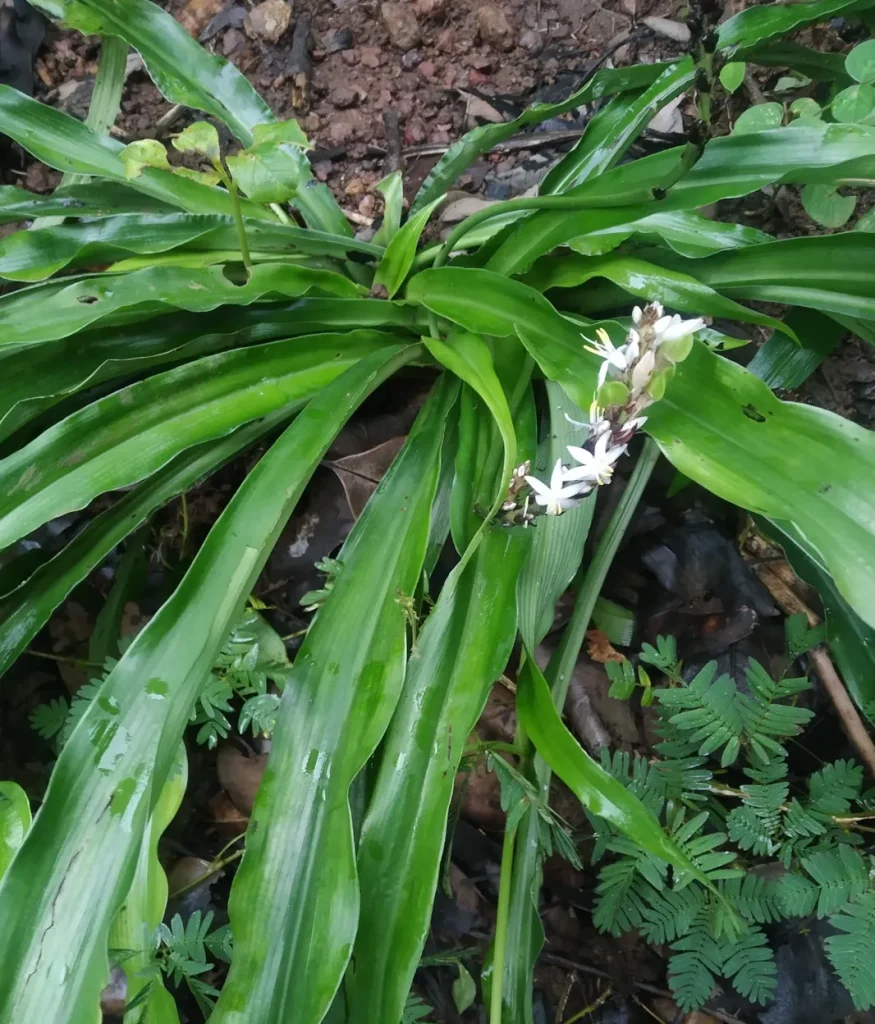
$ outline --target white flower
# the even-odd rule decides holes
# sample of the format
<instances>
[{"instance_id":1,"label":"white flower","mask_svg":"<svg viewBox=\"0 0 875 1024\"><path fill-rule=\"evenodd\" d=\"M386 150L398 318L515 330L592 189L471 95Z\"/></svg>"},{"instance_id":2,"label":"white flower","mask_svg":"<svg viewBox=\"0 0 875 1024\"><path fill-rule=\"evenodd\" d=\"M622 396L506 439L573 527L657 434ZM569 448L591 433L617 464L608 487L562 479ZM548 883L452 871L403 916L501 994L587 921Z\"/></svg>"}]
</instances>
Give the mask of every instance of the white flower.
<instances>
[{"instance_id":1,"label":"white flower","mask_svg":"<svg viewBox=\"0 0 875 1024\"><path fill-rule=\"evenodd\" d=\"M614 463L627 450L625 445L610 445L611 437L609 433L603 433L596 442L593 452L574 446L568 446L569 454L582 465L566 470L564 475L565 481L590 481L602 485L609 482L614 470Z\"/></svg>"},{"instance_id":2,"label":"white flower","mask_svg":"<svg viewBox=\"0 0 875 1024\"><path fill-rule=\"evenodd\" d=\"M636 326L639 325L643 317L643 312L641 308L637 305L633 307L632 318L633 322Z\"/></svg>"},{"instance_id":3,"label":"white flower","mask_svg":"<svg viewBox=\"0 0 875 1024\"><path fill-rule=\"evenodd\" d=\"M556 462L551 477L549 485L532 476L524 477L534 493L535 502L539 505L545 506L547 515L558 516L567 509L573 507L577 504L577 498L581 492L581 488L577 485L565 486L565 480L561 459Z\"/></svg>"},{"instance_id":4,"label":"white flower","mask_svg":"<svg viewBox=\"0 0 875 1024\"><path fill-rule=\"evenodd\" d=\"M642 428L647 420L647 416L639 416L628 421L622 425L621 429L624 431L636 431Z\"/></svg>"},{"instance_id":5,"label":"white flower","mask_svg":"<svg viewBox=\"0 0 875 1024\"><path fill-rule=\"evenodd\" d=\"M645 388L649 382L653 374L655 367L655 356L654 351L650 348L633 367L631 378L631 385L634 392L639 392Z\"/></svg>"},{"instance_id":6,"label":"white flower","mask_svg":"<svg viewBox=\"0 0 875 1024\"><path fill-rule=\"evenodd\" d=\"M611 368L615 368L621 371L625 371L632 361L629 357L626 346L615 347L606 331L600 327L597 332L599 341L591 345L586 345L585 350L597 355L604 360L599 370L598 383L599 387L604 383Z\"/></svg>"},{"instance_id":7,"label":"white flower","mask_svg":"<svg viewBox=\"0 0 875 1024\"><path fill-rule=\"evenodd\" d=\"M664 342L668 342L680 339L694 333L705 326L705 320L701 318L683 320L680 315L676 314L672 316L662 316L654 325L655 334L654 345L657 346Z\"/></svg>"}]
</instances>

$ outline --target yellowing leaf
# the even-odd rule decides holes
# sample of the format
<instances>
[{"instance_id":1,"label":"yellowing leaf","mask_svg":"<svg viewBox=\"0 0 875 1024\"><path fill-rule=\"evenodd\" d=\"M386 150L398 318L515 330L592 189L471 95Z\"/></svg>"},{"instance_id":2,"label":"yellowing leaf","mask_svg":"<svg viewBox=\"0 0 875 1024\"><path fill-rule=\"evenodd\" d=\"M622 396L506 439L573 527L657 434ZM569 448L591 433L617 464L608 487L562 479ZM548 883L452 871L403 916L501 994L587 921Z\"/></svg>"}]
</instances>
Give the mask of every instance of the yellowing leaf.
<instances>
[{"instance_id":1,"label":"yellowing leaf","mask_svg":"<svg viewBox=\"0 0 875 1024\"><path fill-rule=\"evenodd\" d=\"M140 176L144 167L152 167L165 170L171 169L169 164L165 147L155 139L143 139L134 142L124 147L119 154L125 168L125 174L128 179Z\"/></svg>"}]
</instances>

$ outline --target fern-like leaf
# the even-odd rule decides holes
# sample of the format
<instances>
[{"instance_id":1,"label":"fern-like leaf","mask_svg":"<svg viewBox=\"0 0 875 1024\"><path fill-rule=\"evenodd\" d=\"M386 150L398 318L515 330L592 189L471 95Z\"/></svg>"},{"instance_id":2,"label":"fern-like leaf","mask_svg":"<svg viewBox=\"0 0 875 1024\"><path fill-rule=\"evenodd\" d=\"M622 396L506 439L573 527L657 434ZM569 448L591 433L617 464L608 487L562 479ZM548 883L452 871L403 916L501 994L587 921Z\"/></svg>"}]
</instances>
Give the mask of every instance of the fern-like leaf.
<instances>
[{"instance_id":1,"label":"fern-like leaf","mask_svg":"<svg viewBox=\"0 0 875 1024\"><path fill-rule=\"evenodd\" d=\"M848 846L843 845L832 850L814 852L801 859L802 866L812 878L819 888L816 913L818 918L822 918L844 907L851 899L860 895L868 888L869 874L867 865L860 854Z\"/></svg>"},{"instance_id":2,"label":"fern-like leaf","mask_svg":"<svg viewBox=\"0 0 875 1024\"><path fill-rule=\"evenodd\" d=\"M736 909L743 919L751 923L764 924L777 922L786 916L779 903L777 885L758 875L748 873L742 878L733 878L721 883L720 888L728 903Z\"/></svg>"},{"instance_id":3,"label":"fern-like leaf","mask_svg":"<svg viewBox=\"0 0 875 1024\"><path fill-rule=\"evenodd\" d=\"M773 952L767 941L765 934L758 928L752 928L732 942L724 947L725 960L723 970L724 975L732 980L733 985L742 996L756 1003L765 1004L773 997L776 984L777 971Z\"/></svg>"},{"instance_id":4,"label":"fern-like leaf","mask_svg":"<svg viewBox=\"0 0 875 1024\"><path fill-rule=\"evenodd\" d=\"M717 662L709 662L687 686L658 690L656 694L661 705L674 712L669 720L672 725L688 733L690 742L698 744L698 753L703 755L722 750L721 765L725 767L734 763L738 755L744 725L741 714L736 686L730 676L724 674L715 680Z\"/></svg>"},{"instance_id":5,"label":"fern-like leaf","mask_svg":"<svg viewBox=\"0 0 875 1024\"><path fill-rule=\"evenodd\" d=\"M699 916L690 932L673 943L671 949L676 952L668 961L668 983L678 1005L685 1011L692 1011L704 1005L710 997L715 983L715 977L722 973L724 961L721 943L714 939L709 928L707 913Z\"/></svg>"},{"instance_id":6,"label":"fern-like leaf","mask_svg":"<svg viewBox=\"0 0 875 1024\"><path fill-rule=\"evenodd\" d=\"M844 907L842 912L833 914L830 919L831 924L844 934L831 936L825 940L825 948L829 959L843 984L848 990L857 1009L863 1011L875 1004L875 892L866 892Z\"/></svg>"},{"instance_id":7,"label":"fern-like leaf","mask_svg":"<svg viewBox=\"0 0 875 1024\"><path fill-rule=\"evenodd\" d=\"M809 809L812 813L828 816L845 814L851 808L851 803L859 797L863 779L863 768L851 760L838 760L813 773L809 780L809 792L810 796Z\"/></svg>"}]
</instances>

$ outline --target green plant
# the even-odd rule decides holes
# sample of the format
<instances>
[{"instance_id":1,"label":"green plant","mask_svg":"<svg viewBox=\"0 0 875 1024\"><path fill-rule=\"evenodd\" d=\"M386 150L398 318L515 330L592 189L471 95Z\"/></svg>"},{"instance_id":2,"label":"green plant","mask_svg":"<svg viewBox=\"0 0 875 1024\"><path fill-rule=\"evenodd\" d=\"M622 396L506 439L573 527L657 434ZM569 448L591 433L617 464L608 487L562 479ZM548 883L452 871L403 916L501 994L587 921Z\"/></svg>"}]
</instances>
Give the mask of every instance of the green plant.
<instances>
[{"instance_id":1,"label":"green plant","mask_svg":"<svg viewBox=\"0 0 875 1024\"><path fill-rule=\"evenodd\" d=\"M676 873L670 886L665 862L648 855L592 813L596 839L591 861L601 863L593 920L600 929L616 934L636 930L650 943L671 945L668 981L681 1007L691 1011L709 1000L718 978L730 980L739 993L755 1002L768 1003L774 993L776 966L763 926L786 918L827 917L843 933L826 939L826 954L859 1009L868 1008L874 1002L870 967L872 907L871 858L854 849L864 842L857 825L867 818L861 767L848 759L826 764L802 784L789 776L787 742L802 731L813 714L793 701L809 687L806 678L773 678L753 659L746 672L746 693L726 674L717 679L714 662L684 683L674 652L674 639L659 637L660 667L670 685L653 689L658 759L603 752L601 765L645 803L746 923L740 934L726 932L725 907L698 881ZM818 642L819 631L808 630L803 615L787 619L788 664ZM739 772L748 780L736 787L725 784L720 768ZM647 645L641 656L652 661L655 650Z\"/></svg>"},{"instance_id":2,"label":"green plant","mask_svg":"<svg viewBox=\"0 0 875 1024\"><path fill-rule=\"evenodd\" d=\"M193 715L207 742L224 734L232 695L248 699L239 728L272 729L272 748L230 900L234 958L211 1018L219 1024L320 1021L339 1012L351 1023L401 1020L427 931L455 774L490 685L505 669L518 631L531 650L548 630L554 604L580 567L595 493L638 432L649 435L613 524L585 570L575 617L546 680L528 657L519 678L521 813L506 836L490 1006L492 1021L528 1021L539 925L535 910L551 769L640 852L654 881L669 863L722 913L720 934L742 945L718 967L757 997L768 987L760 952L725 906L722 852L698 845L697 816L654 824L654 808L588 757L558 719L568 676L614 552L660 452L691 480L762 516L806 557L832 595L826 636L841 647L856 700L871 708L872 563L875 449L871 433L824 411L778 400L763 380L720 354L735 342L701 324L712 316L773 329L813 368L824 347L819 323L874 339L873 237L863 232L784 240L701 216L700 208L779 183L836 187L875 180L875 128L804 117L794 126L714 137L711 91L720 62L832 66L804 48L782 50L779 35L862 4L839 0L748 9L716 28L697 4L691 56L671 63L599 71L564 103L535 107L513 123L480 127L450 148L421 188L403 225L399 177L384 182L384 224L371 241L357 240L329 191L312 178L299 128L276 119L236 68L201 49L166 12L144 0L39 0L41 10L105 41L100 83L88 125L0 86L0 130L70 178L50 196L0 188L0 219L42 222L0 240L0 277L16 286L1 296L0 549L4 551L0 672L10 668L67 594L157 509L260 440L272 441L210 531L175 591L106 676L65 739L41 808L0 882L0 1018L78 1023L94 1018L109 947L134 949L142 923L160 924L167 892L155 849L186 785L181 741ZM292 667L228 638L285 523L336 434L374 390L413 363L433 373L434 387L403 448L350 534ZM546 177L539 197L498 204L462 223L443 244L419 244L432 209L474 158L524 127L602 99L580 142ZM696 722L695 743L764 773L798 715L758 676L749 700L728 703L707 677L681 714ZM135 46L166 99L205 114L172 141L203 164L186 175L146 139L124 147L107 132L119 100L126 46ZM659 107L695 87L699 116L686 145L620 163ZM37 567L15 545L37 527L108 493L115 496L68 545ZM776 839L791 858L815 857L832 832L807 799L782 809ZM430 606L418 598L449 535L460 559ZM360 831L351 827L349 789L379 748ZM149 1021L175 1020L171 996L154 977L143 1007ZM674 759L666 786L703 778L699 753ZM762 300L800 308L781 321L743 303ZM782 386L775 338L761 351L774 386ZM125 965L130 991L144 988L135 957ZM860 941L854 914L841 918L848 945ZM214 122L222 122L237 141L221 152ZM38 717L44 732L61 723L58 705ZM278 706L265 680L286 681Z\"/></svg>"}]
</instances>

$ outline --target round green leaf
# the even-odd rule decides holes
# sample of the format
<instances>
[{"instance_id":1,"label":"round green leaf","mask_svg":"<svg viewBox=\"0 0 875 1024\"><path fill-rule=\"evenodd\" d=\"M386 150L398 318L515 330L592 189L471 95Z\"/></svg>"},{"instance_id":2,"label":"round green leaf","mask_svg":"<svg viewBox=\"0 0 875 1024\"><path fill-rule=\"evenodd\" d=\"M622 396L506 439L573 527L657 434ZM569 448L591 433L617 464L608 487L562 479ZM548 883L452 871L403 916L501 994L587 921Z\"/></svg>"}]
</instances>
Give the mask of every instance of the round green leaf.
<instances>
[{"instance_id":1,"label":"round green leaf","mask_svg":"<svg viewBox=\"0 0 875 1024\"><path fill-rule=\"evenodd\" d=\"M820 118L822 111L821 106L813 99L809 97L801 97L793 102L790 107L790 112L798 117Z\"/></svg>"},{"instance_id":2,"label":"round green leaf","mask_svg":"<svg viewBox=\"0 0 875 1024\"><path fill-rule=\"evenodd\" d=\"M847 56L845 60L845 67L850 77L860 83L867 83L875 80L875 39L870 39L856 46Z\"/></svg>"},{"instance_id":3,"label":"round green leaf","mask_svg":"<svg viewBox=\"0 0 875 1024\"><path fill-rule=\"evenodd\" d=\"M875 88L868 84L858 84L842 90L834 99L832 103L832 111L836 120L844 123L861 121L875 109Z\"/></svg>"},{"instance_id":4,"label":"round green leaf","mask_svg":"<svg viewBox=\"0 0 875 1024\"><path fill-rule=\"evenodd\" d=\"M0 877L2 877L16 852L22 844L31 824L31 812L28 798L20 786L13 782L0 782Z\"/></svg>"},{"instance_id":5,"label":"round green leaf","mask_svg":"<svg viewBox=\"0 0 875 1024\"><path fill-rule=\"evenodd\" d=\"M810 84L811 79L804 75L795 73L779 78L772 91L777 94L796 90Z\"/></svg>"},{"instance_id":6,"label":"round green leaf","mask_svg":"<svg viewBox=\"0 0 875 1024\"><path fill-rule=\"evenodd\" d=\"M172 136L172 143L175 149L181 153L192 152L202 156L213 164L218 162L220 158L220 143L218 133L215 127L207 122L195 122L176 135Z\"/></svg>"},{"instance_id":7,"label":"round green leaf","mask_svg":"<svg viewBox=\"0 0 875 1024\"><path fill-rule=\"evenodd\" d=\"M734 93L740 86L743 82L746 68L745 62L731 62L724 65L720 72L719 77L721 83L728 93Z\"/></svg>"},{"instance_id":8,"label":"round green leaf","mask_svg":"<svg viewBox=\"0 0 875 1024\"><path fill-rule=\"evenodd\" d=\"M119 153L125 169L125 176L130 179L139 176L145 167L151 167L166 170L171 170L169 163L166 150L162 143L153 139L143 139L134 142L124 147Z\"/></svg>"},{"instance_id":9,"label":"round green leaf","mask_svg":"<svg viewBox=\"0 0 875 1024\"><path fill-rule=\"evenodd\" d=\"M853 213L857 203L857 195L845 196L838 193L837 188L827 185L809 184L802 191L802 201L804 209L813 220L825 227L836 228L843 226L849 219Z\"/></svg>"},{"instance_id":10,"label":"round green leaf","mask_svg":"<svg viewBox=\"0 0 875 1024\"><path fill-rule=\"evenodd\" d=\"M783 117L783 107L780 103L770 102L752 106L742 113L737 120L733 129L733 134L745 134L763 131L780 127Z\"/></svg>"}]
</instances>

